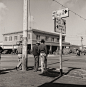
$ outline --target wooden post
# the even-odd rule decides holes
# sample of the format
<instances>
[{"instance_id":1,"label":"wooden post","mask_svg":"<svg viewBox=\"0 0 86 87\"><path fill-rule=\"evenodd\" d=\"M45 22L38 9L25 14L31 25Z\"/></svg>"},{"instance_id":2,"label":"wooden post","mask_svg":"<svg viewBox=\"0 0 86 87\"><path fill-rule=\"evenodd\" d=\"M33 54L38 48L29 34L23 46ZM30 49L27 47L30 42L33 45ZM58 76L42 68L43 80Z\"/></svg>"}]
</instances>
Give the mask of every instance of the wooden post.
<instances>
[{"instance_id":1,"label":"wooden post","mask_svg":"<svg viewBox=\"0 0 86 87\"><path fill-rule=\"evenodd\" d=\"M61 28L60 37L60 74L62 77L62 30Z\"/></svg>"},{"instance_id":2,"label":"wooden post","mask_svg":"<svg viewBox=\"0 0 86 87\"><path fill-rule=\"evenodd\" d=\"M81 48L83 52L83 37L81 35Z\"/></svg>"},{"instance_id":3,"label":"wooden post","mask_svg":"<svg viewBox=\"0 0 86 87\"><path fill-rule=\"evenodd\" d=\"M23 12L23 45L22 54L23 52L22 57L22 71L26 71L27 69L27 41L28 27L28 0L24 0L24 5L23 9L24 7Z\"/></svg>"}]
</instances>

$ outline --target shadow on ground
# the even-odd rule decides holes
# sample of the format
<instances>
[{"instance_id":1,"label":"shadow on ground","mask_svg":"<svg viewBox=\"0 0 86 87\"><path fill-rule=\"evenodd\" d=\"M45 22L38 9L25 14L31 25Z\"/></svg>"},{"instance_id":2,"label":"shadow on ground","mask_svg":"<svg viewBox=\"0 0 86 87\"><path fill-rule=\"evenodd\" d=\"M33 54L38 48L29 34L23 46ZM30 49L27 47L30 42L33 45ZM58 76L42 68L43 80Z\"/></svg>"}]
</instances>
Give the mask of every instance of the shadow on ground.
<instances>
[{"instance_id":1,"label":"shadow on ground","mask_svg":"<svg viewBox=\"0 0 86 87\"><path fill-rule=\"evenodd\" d=\"M69 84L57 83L46 83L37 87L86 87L86 85L81 85Z\"/></svg>"},{"instance_id":2,"label":"shadow on ground","mask_svg":"<svg viewBox=\"0 0 86 87\"><path fill-rule=\"evenodd\" d=\"M38 75L40 75L50 77L54 77L52 78L60 76L60 71L58 71L54 68L50 69L48 69L48 70L41 74ZM70 72L74 70L81 69L81 68L67 67L70 68L66 71L68 72L64 72L61 74L66 75L70 73Z\"/></svg>"},{"instance_id":3,"label":"shadow on ground","mask_svg":"<svg viewBox=\"0 0 86 87\"><path fill-rule=\"evenodd\" d=\"M70 74L69 73L73 70L80 69L82 68L79 68L69 67L69 69L65 74L64 72L61 76L60 73L61 72L54 71L52 71L56 69L52 68L54 69L49 69L48 71L42 74L39 74L44 76L53 77L54 78L51 82L43 84L44 85L37 86L40 87L86 87L86 85L80 85L76 84L78 85L73 84L69 84L57 83L53 83L64 75Z\"/></svg>"},{"instance_id":4,"label":"shadow on ground","mask_svg":"<svg viewBox=\"0 0 86 87\"><path fill-rule=\"evenodd\" d=\"M67 67L70 69L65 73L63 74L66 75L70 73L70 72L74 70L80 69L82 68L72 67Z\"/></svg>"},{"instance_id":5,"label":"shadow on ground","mask_svg":"<svg viewBox=\"0 0 86 87\"><path fill-rule=\"evenodd\" d=\"M53 71L56 69L54 68L51 69L48 69L48 70L41 74L38 75L40 75L50 77L54 77L52 78L57 77L60 75L60 72Z\"/></svg>"},{"instance_id":6,"label":"shadow on ground","mask_svg":"<svg viewBox=\"0 0 86 87\"><path fill-rule=\"evenodd\" d=\"M0 70L0 75L3 74L5 74L11 72L12 70L16 70L14 68L12 69L6 69Z\"/></svg>"},{"instance_id":7,"label":"shadow on ground","mask_svg":"<svg viewBox=\"0 0 86 87\"><path fill-rule=\"evenodd\" d=\"M29 66L28 68L27 66L27 71L35 69L34 68L34 66Z\"/></svg>"}]
</instances>

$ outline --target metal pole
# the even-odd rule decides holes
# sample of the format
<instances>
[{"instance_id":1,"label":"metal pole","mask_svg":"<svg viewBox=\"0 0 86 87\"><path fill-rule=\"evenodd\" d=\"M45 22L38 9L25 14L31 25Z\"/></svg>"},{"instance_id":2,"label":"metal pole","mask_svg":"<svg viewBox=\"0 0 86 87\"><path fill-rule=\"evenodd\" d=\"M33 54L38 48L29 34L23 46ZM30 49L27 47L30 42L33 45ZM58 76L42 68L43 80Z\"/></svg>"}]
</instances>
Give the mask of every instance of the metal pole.
<instances>
[{"instance_id":1,"label":"metal pole","mask_svg":"<svg viewBox=\"0 0 86 87\"><path fill-rule=\"evenodd\" d=\"M62 30L61 28L60 37L60 74L62 77Z\"/></svg>"},{"instance_id":2,"label":"metal pole","mask_svg":"<svg viewBox=\"0 0 86 87\"><path fill-rule=\"evenodd\" d=\"M29 27L31 31L31 16L30 5L30 0L29 1L29 14L30 22L30 26Z\"/></svg>"},{"instance_id":3,"label":"metal pole","mask_svg":"<svg viewBox=\"0 0 86 87\"><path fill-rule=\"evenodd\" d=\"M56 17L54 20L54 30L56 33Z\"/></svg>"},{"instance_id":4,"label":"metal pole","mask_svg":"<svg viewBox=\"0 0 86 87\"><path fill-rule=\"evenodd\" d=\"M83 52L83 37L81 35L81 46Z\"/></svg>"},{"instance_id":5,"label":"metal pole","mask_svg":"<svg viewBox=\"0 0 86 87\"><path fill-rule=\"evenodd\" d=\"M22 54L23 52L22 57L22 71L26 71L27 69L27 42L28 28L28 0L24 0L24 5L23 9L24 7L23 12L23 45Z\"/></svg>"}]
</instances>

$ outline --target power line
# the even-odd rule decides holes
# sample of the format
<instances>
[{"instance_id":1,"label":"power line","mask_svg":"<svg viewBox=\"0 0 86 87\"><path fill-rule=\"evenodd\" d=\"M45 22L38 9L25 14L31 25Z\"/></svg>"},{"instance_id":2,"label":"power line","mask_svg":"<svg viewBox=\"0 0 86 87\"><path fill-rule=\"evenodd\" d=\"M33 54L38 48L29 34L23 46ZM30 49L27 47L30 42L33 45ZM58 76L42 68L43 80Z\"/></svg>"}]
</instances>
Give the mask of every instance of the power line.
<instances>
[{"instance_id":1,"label":"power line","mask_svg":"<svg viewBox=\"0 0 86 87\"><path fill-rule=\"evenodd\" d=\"M86 20L86 18L83 17L73 11L69 9L69 11L70 11L81 18L85 20ZM59 2L55 0L52 0L59 4L63 7L68 8Z\"/></svg>"}]
</instances>

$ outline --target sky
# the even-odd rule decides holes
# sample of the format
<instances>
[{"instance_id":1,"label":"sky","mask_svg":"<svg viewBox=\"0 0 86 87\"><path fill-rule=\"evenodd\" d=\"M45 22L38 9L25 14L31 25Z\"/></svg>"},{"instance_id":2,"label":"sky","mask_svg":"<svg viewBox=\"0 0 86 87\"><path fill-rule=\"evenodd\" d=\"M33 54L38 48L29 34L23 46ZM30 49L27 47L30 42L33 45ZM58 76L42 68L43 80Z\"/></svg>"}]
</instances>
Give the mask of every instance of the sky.
<instances>
[{"instance_id":1,"label":"sky","mask_svg":"<svg viewBox=\"0 0 86 87\"><path fill-rule=\"evenodd\" d=\"M30 1L28 8L30 7L30 14L28 14L29 17L31 13L31 27L36 29L52 32L54 32L54 22L52 18L52 12L55 11L60 10L66 7L67 8L69 8L70 11L69 12L69 17L64 18L66 21L66 42L70 42L71 44L80 45L81 45L81 36L83 36L83 44L86 45L86 20L84 20L86 18L86 0L54 0L56 1L50 0L28 0L28 2ZM0 41L3 41L3 37L2 34L7 33L19 31L22 31L23 29L23 0L0 0ZM80 17L73 13L74 12L76 13L82 17L84 18L84 19L80 18ZM30 19L28 16L28 22L29 20L28 24L30 25ZM65 7L64 7L57 3L58 2L65 6ZM71 11L73 11L72 13Z\"/></svg>"}]
</instances>

